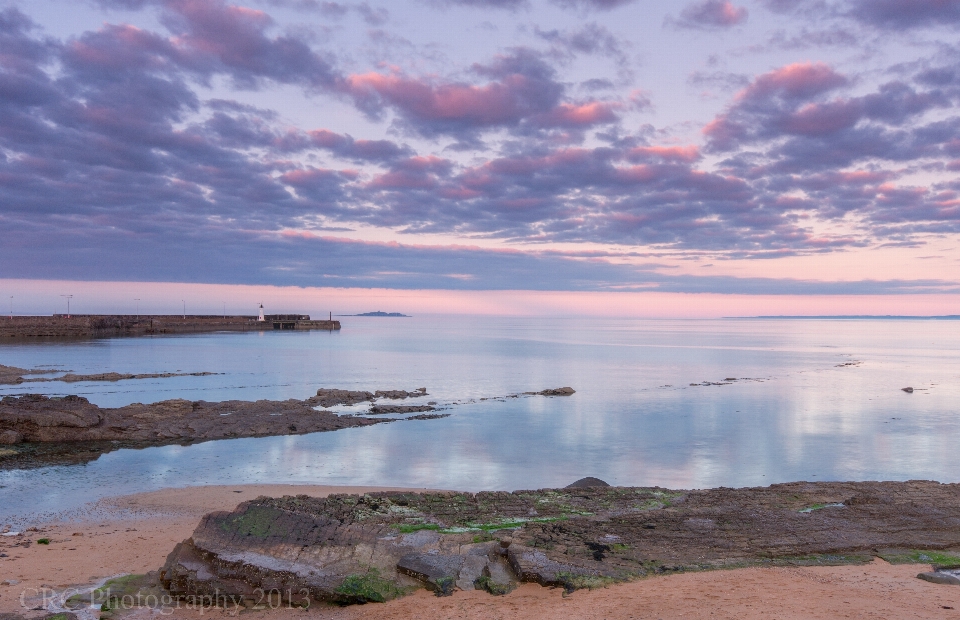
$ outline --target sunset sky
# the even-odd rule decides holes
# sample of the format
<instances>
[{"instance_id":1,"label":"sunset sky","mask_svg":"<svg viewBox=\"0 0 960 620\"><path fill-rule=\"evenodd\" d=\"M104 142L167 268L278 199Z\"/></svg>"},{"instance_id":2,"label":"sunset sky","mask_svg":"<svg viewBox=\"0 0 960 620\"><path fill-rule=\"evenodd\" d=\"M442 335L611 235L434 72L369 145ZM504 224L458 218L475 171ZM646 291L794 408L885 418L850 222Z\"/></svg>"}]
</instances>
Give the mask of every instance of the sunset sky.
<instances>
[{"instance_id":1,"label":"sunset sky","mask_svg":"<svg viewBox=\"0 0 960 620\"><path fill-rule=\"evenodd\" d=\"M781 0L670 2L655 0L402 0L357 2L308 0L0 0L0 310L14 294L25 311L41 312L61 293L87 290L86 311L126 311L127 297L193 295L194 312L212 310L267 291L301 308L296 291L340 291L342 310L479 308L484 291L511 291L500 310L535 314L539 298L559 312L622 313L645 299L661 299L660 315L722 314L752 307L773 312L960 314L960 0Z\"/></svg>"}]
</instances>

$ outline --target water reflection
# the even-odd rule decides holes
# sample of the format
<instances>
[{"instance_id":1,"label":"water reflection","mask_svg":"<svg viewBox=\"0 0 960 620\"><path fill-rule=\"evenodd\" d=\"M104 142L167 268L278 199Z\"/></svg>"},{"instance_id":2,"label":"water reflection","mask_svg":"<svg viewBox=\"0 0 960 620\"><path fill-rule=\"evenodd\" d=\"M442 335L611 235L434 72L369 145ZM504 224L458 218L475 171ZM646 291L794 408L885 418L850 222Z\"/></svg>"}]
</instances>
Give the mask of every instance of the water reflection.
<instances>
[{"instance_id":1,"label":"water reflection","mask_svg":"<svg viewBox=\"0 0 960 620\"><path fill-rule=\"evenodd\" d=\"M63 510L93 498L172 486L254 482L385 485L473 490L531 488L563 485L589 474L616 484L691 487L759 485L792 480L934 479L960 481L950 458L960 436L955 402L960 402L959 322L904 321L590 321L433 319L357 320L338 334L234 334L5 346L0 351L0 364L27 367L58 363L76 372L219 372L223 375L97 384L6 386L1 392L81 393L104 407L182 396L207 400L305 397L321 386L370 389L428 387L433 398L444 403L570 385L579 390L573 397L474 402L453 408L449 419L403 422L304 436L233 440L110 453L87 465L0 473L0 519L21 513ZM739 379L727 385L701 385L730 377ZM913 395L899 391L906 384L919 388Z\"/></svg>"}]
</instances>

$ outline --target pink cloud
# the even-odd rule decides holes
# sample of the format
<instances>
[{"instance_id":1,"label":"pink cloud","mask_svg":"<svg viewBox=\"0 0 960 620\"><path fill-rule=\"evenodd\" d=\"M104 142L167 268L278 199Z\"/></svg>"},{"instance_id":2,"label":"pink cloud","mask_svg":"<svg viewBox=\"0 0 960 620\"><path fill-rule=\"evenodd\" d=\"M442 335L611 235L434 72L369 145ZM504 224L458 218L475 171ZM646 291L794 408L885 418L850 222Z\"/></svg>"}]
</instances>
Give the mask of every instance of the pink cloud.
<instances>
[{"instance_id":1,"label":"pink cloud","mask_svg":"<svg viewBox=\"0 0 960 620\"><path fill-rule=\"evenodd\" d=\"M632 149L627 153L627 157L631 159L635 159L658 158L663 160L690 163L697 161L701 158L700 149L695 145L687 146L651 146L637 147Z\"/></svg>"},{"instance_id":2,"label":"pink cloud","mask_svg":"<svg viewBox=\"0 0 960 620\"><path fill-rule=\"evenodd\" d=\"M613 122L619 119L616 110L623 106L617 103L603 102L592 102L577 105L565 103L560 104L553 110L536 118L539 124L550 126L573 127L588 126L596 124Z\"/></svg>"},{"instance_id":3,"label":"pink cloud","mask_svg":"<svg viewBox=\"0 0 960 620\"><path fill-rule=\"evenodd\" d=\"M475 86L464 84L443 84L436 87L426 82L398 76L367 73L346 77L345 84L348 92L362 98L374 92L411 115L424 120L464 120L479 125L491 125L518 120L530 112L529 106L517 92L530 87L528 78L519 75L511 76L503 81L482 86Z\"/></svg>"},{"instance_id":4,"label":"pink cloud","mask_svg":"<svg viewBox=\"0 0 960 620\"><path fill-rule=\"evenodd\" d=\"M790 133L813 136L829 134L851 127L859 121L862 115L862 106L857 102L844 100L820 104L811 103L806 105L796 112L787 117L782 124L783 129Z\"/></svg>"},{"instance_id":5,"label":"pink cloud","mask_svg":"<svg viewBox=\"0 0 960 620\"><path fill-rule=\"evenodd\" d=\"M728 0L704 0L687 6L681 13L679 20L674 23L678 26L688 28L728 28L747 21L748 12L745 8L735 6Z\"/></svg>"},{"instance_id":6,"label":"pink cloud","mask_svg":"<svg viewBox=\"0 0 960 620\"><path fill-rule=\"evenodd\" d=\"M374 178L367 186L372 189L430 189L439 186L439 176L445 176L453 166L449 160L434 156L419 156L410 158L396 164L393 169Z\"/></svg>"},{"instance_id":7,"label":"pink cloud","mask_svg":"<svg viewBox=\"0 0 960 620\"><path fill-rule=\"evenodd\" d=\"M775 95L779 95L793 99L802 99L814 96L846 84L848 79L837 73L829 66L821 62L792 63L791 64L759 76L753 83L738 94L737 100L763 99Z\"/></svg>"},{"instance_id":8,"label":"pink cloud","mask_svg":"<svg viewBox=\"0 0 960 620\"><path fill-rule=\"evenodd\" d=\"M646 165L638 165L629 167L616 169L615 176L618 180L624 181L630 183L646 183L655 180L660 176L657 170L653 167Z\"/></svg>"}]
</instances>

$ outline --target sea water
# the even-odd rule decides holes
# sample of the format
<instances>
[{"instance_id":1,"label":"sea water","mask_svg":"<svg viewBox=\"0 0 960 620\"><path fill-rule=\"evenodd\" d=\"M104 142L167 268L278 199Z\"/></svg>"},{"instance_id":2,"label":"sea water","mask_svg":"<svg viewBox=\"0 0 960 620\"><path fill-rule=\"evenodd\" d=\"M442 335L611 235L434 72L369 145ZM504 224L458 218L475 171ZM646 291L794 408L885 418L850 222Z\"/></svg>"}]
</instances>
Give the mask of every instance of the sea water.
<instances>
[{"instance_id":1,"label":"sea water","mask_svg":"<svg viewBox=\"0 0 960 620\"><path fill-rule=\"evenodd\" d=\"M595 476L615 485L657 485L670 488L741 487L799 480L960 480L956 457L960 433L960 321L731 319L719 320L635 320L435 317L344 319L340 332L230 333L0 345L0 364L81 373L216 372L211 376L64 384L56 382L0 386L0 393L78 394L105 408L175 398L207 401L306 398L322 387L366 390L427 388L430 396L418 400L438 402L449 418L405 421L308 435L226 440L111 452L87 464L0 472L0 519L63 512L96 498L164 488L207 484L288 483L508 490L563 486L583 476ZM502 397L565 385L577 391L569 397ZM334 408L343 413L363 413L368 405Z\"/></svg>"}]
</instances>

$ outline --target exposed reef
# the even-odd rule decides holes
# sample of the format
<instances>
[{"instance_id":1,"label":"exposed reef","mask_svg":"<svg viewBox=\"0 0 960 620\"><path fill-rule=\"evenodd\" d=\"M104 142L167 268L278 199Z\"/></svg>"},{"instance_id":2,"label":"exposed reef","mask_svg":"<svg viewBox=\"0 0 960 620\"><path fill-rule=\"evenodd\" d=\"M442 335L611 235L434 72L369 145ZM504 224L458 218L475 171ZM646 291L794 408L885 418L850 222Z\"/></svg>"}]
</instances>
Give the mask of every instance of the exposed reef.
<instances>
[{"instance_id":1,"label":"exposed reef","mask_svg":"<svg viewBox=\"0 0 960 620\"><path fill-rule=\"evenodd\" d=\"M0 365L0 384L16 385L24 383L47 382L63 382L67 383L86 382L114 382L124 380L180 377L185 376L211 376L219 373L205 372L179 373L142 373L138 374L113 372L89 374L77 374L70 372L58 377L26 378L30 375L53 374L62 371L42 369L25 369Z\"/></svg>"},{"instance_id":2,"label":"exposed reef","mask_svg":"<svg viewBox=\"0 0 960 620\"><path fill-rule=\"evenodd\" d=\"M50 371L42 369L26 369L10 366L0 365L0 385L12 385L19 384L24 382L24 377L28 375L43 374L49 374L56 371Z\"/></svg>"},{"instance_id":3,"label":"exposed reef","mask_svg":"<svg viewBox=\"0 0 960 620\"><path fill-rule=\"evenodd\" d=\"M483 589L501 595L523 581L578 590L655 574L757 565L813 565L867 562L878 556L894 562L960 561L960 485L912 480L908 482L794 483L747 489L678 490L593 486L537 491L462 493L381 493L359 496L259 498L239 505L233 512L213 512L203 519L190 538L175 547L160 572L161 583L175 596L218 596L251 606L269 590L291 605L309 605L313 600L344 604L386 600L420 586L445 596L457 590ZM587 479L582 484L603 483Z\"/></svg>"},{"instance_id":4,"label":"exposed reef","mask_svg":"<svg viewBox=\"0 0 960 620\"><path fill-rule=\"evenodd\" d=\"M2 397L0 405L0 469L17 469L57 464L85 463L111 450L234 438L303 434L389 422L394 418L370 418L363 415L343 415L317 408L372 403L367 415L399 415L418 413L406 420L426 420L443 418L450 414L434 414L436 402L420 405L400 405L380 404L380 400L399 400L429 396L426 389L362 391L322 388L313 396L306 399L206 402L175 399L149 404L136 403L118 408L102 408L79 396L52 397L35 394ZM531 394L547 394L571 389L561 388ZM23 370L14 367L12 375Z\"/></svg>"},{"instance_id":5,"label":"exposed reef","mask_svg":"<svg viewBox=\"0 0 960 620\"><path fill-rule=\"evenodd\" d=\"M317 410L317 406L328 407L384 398L401 398L425 395L426 390L413 392L396 391L364 392L320 389L317 395L306 399L208 402L173 399L151 404L135 403L121 408L102 408L79 396L51 397L33 394L3 397L0 401L0 443L9 446L0 450L0 469L87 462L106 452L125 447L140 447L230 438L301 434L363 426L388 421L357 416L341 416L331 411Z\"/></svg>"}]
</instances>

